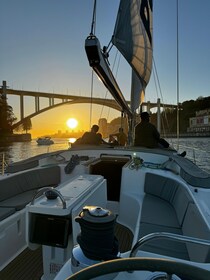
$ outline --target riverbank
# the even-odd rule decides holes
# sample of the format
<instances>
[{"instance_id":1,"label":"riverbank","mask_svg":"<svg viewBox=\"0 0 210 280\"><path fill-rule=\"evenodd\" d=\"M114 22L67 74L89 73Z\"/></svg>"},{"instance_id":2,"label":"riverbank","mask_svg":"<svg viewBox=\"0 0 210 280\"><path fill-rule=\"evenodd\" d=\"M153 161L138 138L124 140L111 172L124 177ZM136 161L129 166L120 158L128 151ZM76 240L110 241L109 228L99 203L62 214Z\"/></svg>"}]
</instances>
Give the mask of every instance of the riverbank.
<instances>
[{"instance_id":1,"label":"riverbank","mask_svg":"<svg viewBox=\"0 0 210 280\"><path fill-rule=\"evenodd\" d=\"M195 133L181 133L179 134L179 138L206 138L210 137L210 132L202 133L197 132ZM177 138L177 134L175 133L168 133L166 134L161 134L161 137L166 138Z\"/></svg>"},{"instance_id":2,"label":"riverbank","mask_svg":"<svg viewBox=\"0 0 210 280\"><path fill-rule=\"evenodd\" d=\"M32 140L31 135L32 134L26 133L24 134L15 134L0 136L0 143L2 144L17 142L30 142Z\"/></svg>"}]
</instances>

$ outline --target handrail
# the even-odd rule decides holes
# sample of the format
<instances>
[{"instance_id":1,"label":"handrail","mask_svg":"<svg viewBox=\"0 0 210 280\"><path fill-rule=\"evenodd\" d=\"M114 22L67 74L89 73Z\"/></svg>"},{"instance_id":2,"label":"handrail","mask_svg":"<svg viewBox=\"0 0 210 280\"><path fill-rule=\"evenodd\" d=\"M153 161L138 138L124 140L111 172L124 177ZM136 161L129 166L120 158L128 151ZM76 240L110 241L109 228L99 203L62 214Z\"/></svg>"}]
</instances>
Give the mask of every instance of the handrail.
<instances>
[{"instance_id":1,"label":"handrail","mask_svg":"<svg viewBox=\"0 0 210 280\"><path fill-rule=\"evenodd\" d=\"M198 238L181 235L171 233L163 232L155 232L142 237L142 238L139 239L133 247L130 253L130 256L128 257L135 257L137 253L137 252L140 248L142 246L146 243L154 239L172 239L176 241L183 241L191 243L198 244L206 246L210 246L210 240L200 239Z\"/></svg>"},{"instance_id":2,"label":"handrail","mask_svg":"<svg viewBox=\"0 0 210 280\"><path fill-rule=\"evenodd\" d=\"M44 187L42 188L36 193L32 199L31 204L32 205L34 205L34 201L39 194L42 193L42 194L46 191L51 191L57 194L61 200L63 205L63 209L66 209L66 202L64 198L60 192L52 187Z\"/></svg>"}]
</instances>

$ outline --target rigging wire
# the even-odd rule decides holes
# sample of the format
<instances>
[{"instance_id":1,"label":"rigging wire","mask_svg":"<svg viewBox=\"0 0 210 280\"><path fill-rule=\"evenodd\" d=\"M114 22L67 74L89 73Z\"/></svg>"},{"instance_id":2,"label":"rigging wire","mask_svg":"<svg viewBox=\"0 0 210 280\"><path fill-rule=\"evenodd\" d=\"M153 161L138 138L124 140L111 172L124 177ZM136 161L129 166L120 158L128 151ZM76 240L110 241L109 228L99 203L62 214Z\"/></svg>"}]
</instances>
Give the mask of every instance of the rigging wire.
<instances>
[{"instance_id":1,"label":"rigging wire","mask_svg":"<svg viewBox=\"0 0 210 280\"><path fill-rule=\"evenodd\" d=\"M153 62L154 76L155 86L157 93L159 88L159 91L160 95L162 102L163 100L163 111L164 115L163 113L167 126L167 128L170 128L166 112L164 103L163 99L164 100L162 92L159 78L156 65L154 57L153 58ZM165 128L163 123L162 121L163 126L164 134L165 132Z\"/></svg>"},{"instance_id":2,"label":"rigging wire","mask_svg":"<svg viewBox=\"0 0 210 280\"><path fill-rule=\"evenodd\" d=\"M95 34L96 24L96 2L98 1L94 0L93 14L92 18L91 29L90 35L94 35Z\"/></svg>"},{"instance_id":3,"label":"rigging wire","mask_svg":"<svg viewBox=\"0 0 210 280\"><path fill-rule=\"evenodd\" d=\"M162 115L163 113L163 118L161 118L161 127L163 127L163 137L165 137L166 128L167 128L169 133L171 132L171 126L169 125L169 121L167 115L166 106L164 104L165 104L161 88L160 82L156 65L154 57L153 58L153 70L154 68L153 74L155 86L157 94L157 98L158 97L160 96L163 103L162 106L163 104L163 110ZM174 142L172 138L170 138L171 145L174 146ZM166 126L164 125L166 122ZM165 119L165 123L164 121Z\"/></svg>"},{"instance_id":4,"label":"rigging wire","mask_svg":"<svg viewBox=\"0 0 210 280\"><path fill-rule=\"evenodd\" d=\"M90 35L94 35L95 34L96 26L96 4L97 0L94 0L93 14L92 17L91 30ZM92 120L92 113L93 101L92 103L93 97L93 90L94 76L94 72L92 69L91 82L91 94L90 111L90 126L91 128ZM113 46L112 41L111 39L109 43L105 48L104 46L103 50L104 54L108 57L111 50ZM114 62L113 66L113 70L114 69L118 52L119 51L117 51ZM100 115L100 119L102 116L104 106L104 103L102 106L101 114ZM105 96L105 100L107 97L108 90L107 90ZM117 71L118 72L119 67L119 63L118 61ZM109 107L108 114L109 117L110 109ZM116 74L117 77L117 72ZM108 118L107 116L107 120Z\"/></svg>"},{"instance_id":5,"label":"rigging wire","mask_svg":"<svg viewBox=\"0 0 210 280\"><path fill-rule=\"evenodd\" d=\"M90 105L90 116L89 125L91 130L92 122L92 113L93 109L92 111L93 105L93 101L92 103L93 97L93 86L94 82L93 84L94 71L92 69L91 74L91 90Z\"/></svg>"},{"instance_id":6,"label":"rigging wire","mask_svg":"<svg viewBox=\"0 0 210 280\"><path fill-rule=\"evenodd\" d=\"M93 80L94 76L94 72L92 68L91 77L91 89L90 106L90 115L89 126L91 130L92 122L92 113L93 109L92 111L93 105L93 86L94 82ZM93 14L92 18L91 29L90 35L91 35L95 34L96 24L96 0L94 0Z\"/></svg>"},{"instance_id":7,"label":"rigging wire","mask_svg":"<svg viewBox=\"0 0 210 280\"><path fill-rule=\"evenodd\" d=\"M177 30L176 39L176 49L177 55L176 53L177 65L177 80L176 78L177 86L177 126L177 146L177 150L179 150L179 145L180 127L180 119L179 112L180 108L179 97L179 0L176 0L176 32ZM162 101L163 99L163 98L159 80L157 72L157 70L154 58L153 56L153 62L154 76L156 91L157 89L156 78L157 80L158 86L160 93ZM170 130L170 128L166 112L167 111L163 110L167 126ZM164 101L163 103L163 108L164 110Z\"/></svg>"},{"instance_id":8,"label":"rigging wire","mask_svg":"<svg viewBox=\"0 0 210 280\"><path fill-rule=\"evenodd\" d=\"M115 75L114 75L116 80L117 77L119 68L121 57L121 55L118 56L119 52L117 49L115 56L112 68L112 72L114 72L114 69L116 65L117 58L119 57L117 64L116 71ZM103 103L101 111L100 118L102 117L103 109L104 109L104 105ZM109 107L107 116L107 120L108 120L110 111L110 107ZM106 99L107 98L108 90L106 90L106 93L104 99Z\"/></svg>"}]
</instances>

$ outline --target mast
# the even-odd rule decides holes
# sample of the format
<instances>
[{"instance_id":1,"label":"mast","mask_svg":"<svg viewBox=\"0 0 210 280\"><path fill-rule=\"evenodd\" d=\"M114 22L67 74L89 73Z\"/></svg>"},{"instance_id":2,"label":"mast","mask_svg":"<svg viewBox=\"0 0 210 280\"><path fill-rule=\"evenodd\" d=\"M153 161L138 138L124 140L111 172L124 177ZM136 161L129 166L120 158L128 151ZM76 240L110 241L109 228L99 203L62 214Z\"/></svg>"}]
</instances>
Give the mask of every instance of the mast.
<instances>
[{"instance_id":1,"label":"mast","mask_svg":"<svg viewBox=\"0 0 210 280\"><path fill-rule=\"evenodd\" d=\"M177 25L177 35L176 33L177 37L177 151L179 148L179 132L180 128L179 126L180 122L179 117L179 106L180 108L179 99L179 0L176 0L176 13L177 19L176 17Z\"/></svg>"}]
</instances>

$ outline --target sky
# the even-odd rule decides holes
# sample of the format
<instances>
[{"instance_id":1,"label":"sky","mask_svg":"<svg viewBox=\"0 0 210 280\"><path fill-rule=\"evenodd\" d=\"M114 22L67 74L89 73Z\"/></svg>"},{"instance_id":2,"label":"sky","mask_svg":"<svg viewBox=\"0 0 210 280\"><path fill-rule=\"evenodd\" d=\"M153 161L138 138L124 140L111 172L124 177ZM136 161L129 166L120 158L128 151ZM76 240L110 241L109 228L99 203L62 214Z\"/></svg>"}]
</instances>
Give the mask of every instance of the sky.
<instances>
[{"instance_id":1,"label":"sky","mask_svg":"<svg viewBox=\"0 0 210 280\"><path fill-rule=\"evenodd\" d=\"M91 77L92 73L87 60L84 48L84 43L91 30L93 4L93 0L0 0L1 11L0 24L0 82L6 80L9 87L13 89L56 93L86 96L91 96ZM153 0L153 27L154 59L157 71L157 76L152 75L146 90L145 101L156 102L159 97L163 103L174 104L188 100L195 100L201 96L206 97L210 95L210 0L179 0L179 26L178 33L179 67L178 94L177 90L177 39L176 6L177 0ZM79 124L77 129L86 130L101 117L105 117L110 121L114 118L120 116L120 112L98 105L77 104L61 106L32 118L33 129L31 131L33 137L62 130L63 131L70 130L66 125L67 118L76 118ZM96 34L103 46L108 44L112 36L119 0L97 0ZM130 69L122 59L120 62L118 76L120 86L127 100L130 96ZM93 97L112 98L98 79L94 76ZM15 115L19 119L19 97L8 95L8 102L13 108ZM25 108L24 115L33 113L35 108L34 100L28 97L24 99ZM110 58L111 63L114 59L117 49L113 48ZM44 107L48 104L46 100L41 100L41 106Z\"/></svg>"}]
</instances>

